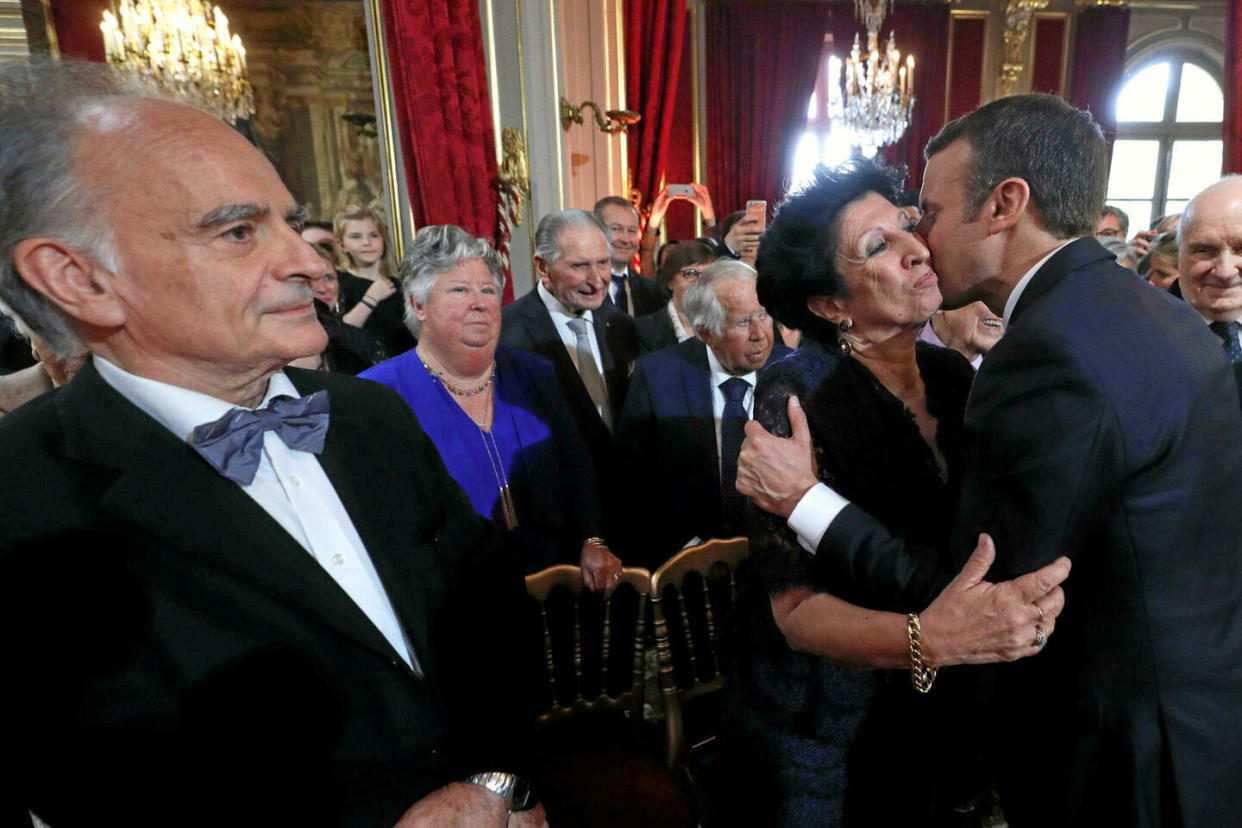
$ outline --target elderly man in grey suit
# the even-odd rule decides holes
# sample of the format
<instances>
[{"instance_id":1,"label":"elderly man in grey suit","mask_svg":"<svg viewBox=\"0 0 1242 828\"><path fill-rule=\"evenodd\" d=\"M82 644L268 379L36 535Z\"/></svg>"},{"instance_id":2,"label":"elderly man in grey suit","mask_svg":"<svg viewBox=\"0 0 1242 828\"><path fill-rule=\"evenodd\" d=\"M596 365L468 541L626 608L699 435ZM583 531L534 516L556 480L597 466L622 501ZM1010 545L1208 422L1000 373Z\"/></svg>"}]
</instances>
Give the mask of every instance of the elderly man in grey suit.
<instances>
[{"instance_id":1,"label":"elderly man in grey suit","mask_svg":"<svg viewBox=\"0 0 1242 828\"><path fill-rule=\"evenodd\" d=\"M72 381L0 422L0 609L9 679L0 691L6 759L5 807L31 810L52 825L539 825L521 770L526 717L493 691L513 676L504 624L494 620L522 599L521 581L494 558L495 540L456 487L403 400L371 383L281 367L324 346L309 284L327 269L299 232L299 208L263 155L223 122L190 107L144 96L97 67L16 65L0 75L0 298L60 354L85 346L92 358Z\"/></svg>"}]
</instances>

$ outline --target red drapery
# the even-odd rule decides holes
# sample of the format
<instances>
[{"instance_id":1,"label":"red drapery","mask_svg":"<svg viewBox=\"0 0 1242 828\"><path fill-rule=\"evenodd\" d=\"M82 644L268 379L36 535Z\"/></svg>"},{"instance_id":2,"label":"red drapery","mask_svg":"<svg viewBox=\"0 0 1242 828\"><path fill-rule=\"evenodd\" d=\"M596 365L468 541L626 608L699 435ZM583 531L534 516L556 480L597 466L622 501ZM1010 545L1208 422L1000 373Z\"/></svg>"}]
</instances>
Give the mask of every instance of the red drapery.
<instances>
[{"instance_id":1,"label":"red drapery","mask_svg":"<svg viewBox=\"0 0 1242 828\"><path fill-rule=\"evenodd\" d=\"M948 5L931 5L896 5L882 26L880 42L881 48L889 31L895 34L898 47L903 55L913 55L915 59L915 103L909 128L900 140L881 151L881 157L890 164L904 163L909 171L906 187L920 188L924 165L923 150L927 143L943 126L946 94L945 80L947 71L950 13Z\"/></svg>"},{"instance_id":2,"label":"red drapery","mask_svg":"<svg viewBox=\"0 0 1242 828\"><path fill-rule=\"evenodd\" d=\"M639 189L646 204L653 199L665 170L670 134L674 126L674 114L679 110L690 112L690 100L678 101L678 91L686 22L686 0L625 0L627 107L642 114L642 121L628 130L628 148L633 187Z\"/></svg>"},{"instance_id":3,"label":"red drapery","mask_svg":"<svg viewBox=\"0 0 1242 828\"><path fill-rule=\"evenodd\" d=\"M109 0L50 0L49 5L60 51L63 57L100 62L106 58L100 27L103 12L111 7Z\"/></svg>"},{"instance_id":4,"label":"red drapery","mask_svg":"<svg viewBox=\"0 0 1242 828\"><path fill-rule=\"evenodd\" d=\"M1223 136L1224 150L1222 174L1242 173L1242 108L1238 93L1242 86L1242 0L1229 0L1227 5L1224 79L1224 113Z\"/></svg>"},{"instance_id":5,"label":"red drapery","mask_svg":"<svg viewBox=\"0 0 1242 828\"><path fill-rule=\"evenodd\" d=\"M384 28L393 87L393 107L403 153L411 207L416 225L456 224L475 235L495 241L498 228L497 166L480 18L477 0L421 0L417 3L384 0Z\"/></svg>"},{"instance_id":6,"label":"red drapery","mask_svg":"<svg viewBox=\"0 0 1242 828\"><path fill-rule=\"evenodd\" d=\"M763 199L774 205L783 195L798 132L806 120L806 109L814 83L832 5L824 3L770 2L715 4L706 6L708 101L708 179L716 209L722 216L742 207L748 199Z\"/></svg>"},{"instance_id":7,"label":"red drapery","mask_svg":"<svg viewBox=\"0 0 1242 828\"><path fill-rule=\"evenodd\" d=\"M1091 112L1104 131L1105 136L1110 148L1116 132L1115 98L1124 74L1124 63L1130 16L1129 8L1109 7L1090 7L1081 11L1077 18L1070 86L1069 100L1073 105Z\"/></svg>"}]
</instances>

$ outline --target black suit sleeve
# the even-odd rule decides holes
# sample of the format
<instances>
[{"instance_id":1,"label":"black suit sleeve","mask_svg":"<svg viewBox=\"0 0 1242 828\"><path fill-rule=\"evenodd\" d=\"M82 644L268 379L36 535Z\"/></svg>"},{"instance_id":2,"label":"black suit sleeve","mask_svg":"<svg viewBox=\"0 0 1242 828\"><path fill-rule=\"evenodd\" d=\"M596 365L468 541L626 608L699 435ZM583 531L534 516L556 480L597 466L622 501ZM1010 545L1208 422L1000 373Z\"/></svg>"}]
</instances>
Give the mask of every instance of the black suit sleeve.
<instances>
[{"instance_id":1,"label":"black suit sleeve","mask_svg":"<svg viewBox=\"0 0 1242 828\"><path fill-rule=\"evenodd\" d=\"M643 363L639 362L631 378L628 394L614 433L614 441L620 490L649 502L653 500L646 492L655 481L647 480L643 472L643 464L652 462L651 454L656 444L655 422L648 374ZM651 546L660 546L660 539L653 537L659 522L651 519L641 521L620 519L610 526L610 541L615 539L622 561L636 565L648 565ZM644 536L651 543L643 544Z\"/></svg>"}]
</instances>

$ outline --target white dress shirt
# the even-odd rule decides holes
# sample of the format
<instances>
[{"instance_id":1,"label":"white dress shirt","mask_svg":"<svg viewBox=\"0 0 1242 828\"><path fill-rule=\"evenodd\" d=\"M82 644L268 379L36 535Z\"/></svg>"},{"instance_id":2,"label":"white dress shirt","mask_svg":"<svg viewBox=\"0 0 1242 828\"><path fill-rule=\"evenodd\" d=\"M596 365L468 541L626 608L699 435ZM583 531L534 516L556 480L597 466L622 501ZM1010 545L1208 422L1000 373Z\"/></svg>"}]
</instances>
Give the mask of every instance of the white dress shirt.
<instances>
[{"instance_id":1,"label":"white dress shirt","mask_svg":"<svg viewBox=\"0 0 1242 828\"><path fill-rule=\"evenodd\" d=\"M577 336L569 326L569 320L576 318L583 318L587 320L587 338L599 373L603 378L605 371L593 321L593 312L588 310L575 314L566 309L560 301L546 289L541 280L537 282L536 289L545 306L574 366L578 370ZM602 406L599 413L604 416ZM605 382L605 392L608 387Z\"/></svg>"},{"instance_id":2,"label":"white dress shirt","mask_svg":"<svg viewBox=\"0 0 1242 828\"><path fill-rule=\"evenodd\" d=\"M421 671L383 585L355 527L314 453L290 449L273 431L264 433L262 457L253 482L240 488L260 506L312 556L362 610L397 653L416 673ZM97 355L93 362L104 381L181 440L188 442L194 427L212 422L238 406L207 395L132 374ZM279 372L271 377L261 408L279 394L295 398L302 397L285 374Z\"/></svg>"},{"instance_id":3,"label":"white dress shirt","mask_svg":"<svg viewBox=\"0 0 1242 828\"><path fill-rule=\"evenodd\" d=\"M665 306L667 314L669 315L678 344L694 337L695 335L693 331L687 331L683 325L679 314L671 298Z\"/></svg>"},{"instance_id":4,"label":"white dress shirt","mask_svg":"<svg viewBox=\"0 0 1242 828\"><path fill-rule=\"evenodd\" d=\"M823 483L818 483L807 492L799 502L787 520L788 527L796 533L800 546L814 555L824 535L834 520L849 502ZM1012 314L1021 295L1037 272L1063 247L1077 239L1070 239L1060 244L1035 263L1014 286L1005 304L1003 316L1004 327L1008 328Z\"/></svg>"},{"instance_id":5,"label":"white dress shirt","mask_svg":"<svg viewBox=\"0 0 1242 828\"><path fill-rule=\"evenodd\" d=\"M725 381L734 378L742 379L749 386L743 398L743 405L748 420L753 418L754 396L757 372L740 375L731 374L725 370L709 345L706 349L711 376L713 411L716 439L718 470L721 456L721 423L726 402L724 394L720 387Z\"/></svg>"}]
</instances>

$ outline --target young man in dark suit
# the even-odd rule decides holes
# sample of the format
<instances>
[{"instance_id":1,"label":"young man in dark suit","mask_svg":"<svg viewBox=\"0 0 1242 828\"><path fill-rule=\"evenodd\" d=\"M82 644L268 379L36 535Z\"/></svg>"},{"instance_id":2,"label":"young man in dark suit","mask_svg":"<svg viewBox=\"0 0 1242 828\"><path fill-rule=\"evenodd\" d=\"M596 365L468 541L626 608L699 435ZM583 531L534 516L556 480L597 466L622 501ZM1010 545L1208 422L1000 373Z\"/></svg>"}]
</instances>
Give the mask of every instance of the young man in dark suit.
<instances>
[{"instance_id":1,"label":"young man in dark suit","mask_svg":"<svg viewBox=\"0 0 1242 828\"><path fill-rule=\"evenodd\" d=\"M745 534L744 499L736 492L736 462L744 422L753 418L754 390L760 368L790 352L783 344L774 344L773 321L756 298L754 269L731 258L713 263L683 295L684 308L699 337L639 358L615 438L626 491L642 491L645 505L643 521L631 521L621 540L626 560L636 557L640 565L655 567L688 543Z\"/></svg>"},{"instance_id":2,"label":"young man in dark suit","mask_svg":"<svg viewBox=\"0 0 1242 828\"><path fill-rule=\"evenodd\" d=\"M947 308L981 300L1006 321L1006 332L978 372L966 414L967 458L955 532L961 563L984 530L996 539L996 580L1035 569L1066 553L1075 565L1065 587L1066 604L1050 643L1038 619L1031 623L1034 646L1048 646L1040 656L995 669L978 721L963 726L982 729L990 745L1005 815L1012 826L1177 826L1233 824L1242 810L1242 588L1242 512L1227 505L1242 499L1242 429L1229 365L1217 340L1189 307L1133 278L1090 236L1103 201L1107 171L1103 138L1090 116L1049 95L1020 95L1000 99L946 126L928 145L920 230L929 242ZM742 456L738 485L763 508L784 516L829 575L881 595L923 600L942 586L949 573L929 571L903 543L815 479L800 409L789 408L796 438L786 442L756 430ZM934 667L938 630L924 627L922 652Z\"/></svg>"},{"instance_id":3,"label":"young man in dark suit","mask_svg":"<svg viewBox=\"0 0 1242 828\"><path fill-rule=\"evenodd\" d=\"M281 367L324 348L310 286L328 267L299 235L297 205L263 155L226 124L197 110L127 90L105 67L13 65L0 72L0 217L0 298L58 353L85 347L92 356L73 381L0 422L0 600L9 680L1 689L7 759L5 799L55 825L427 824L454 818L481 825L542 824L542 813L529 805L520 776L528 720L494 688L512 677L504 614L524 597L517 573L496 561L496 538L465 501L403 400L367 382Z\"/></svg>"},{"instance_id":4,"label":"young man in dark suit","mask_svg":"<svg viewBox=\"0 0 1242 828\"><path fill-rule=\"evenodd\" d=\"M643 316L661 308L668 300L668 293L654 280L654 273L643 276L632 267L632 259L638 255L641 235L638 212L632 203L618 196L607 196L594 205L593 212L606 229L612 252L607 301L632 317Z\"/></svg>"}]
</instances>

